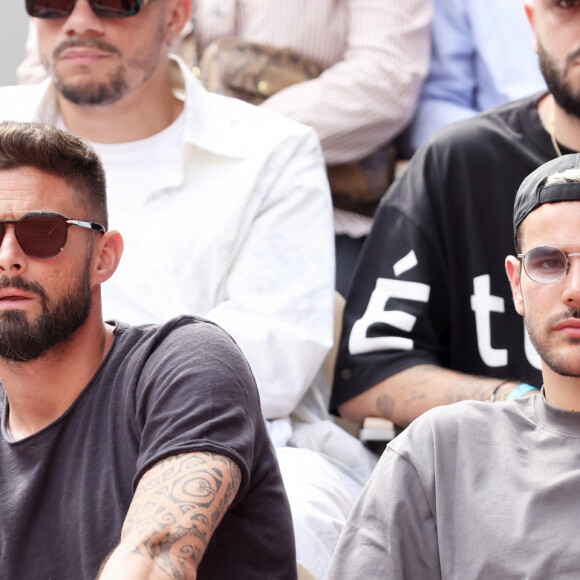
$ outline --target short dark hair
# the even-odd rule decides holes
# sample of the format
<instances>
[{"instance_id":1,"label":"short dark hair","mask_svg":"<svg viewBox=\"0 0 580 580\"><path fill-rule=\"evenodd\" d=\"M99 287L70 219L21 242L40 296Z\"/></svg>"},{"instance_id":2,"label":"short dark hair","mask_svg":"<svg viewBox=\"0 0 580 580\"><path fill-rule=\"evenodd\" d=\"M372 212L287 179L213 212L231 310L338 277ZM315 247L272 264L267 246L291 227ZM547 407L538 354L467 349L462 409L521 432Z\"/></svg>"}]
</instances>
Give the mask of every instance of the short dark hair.
<instances>
[{"instance_id":1,"label":"short dark hair","mask_svg":"<svg viewBox=\"0 0 580 580\"><path fill-rule=\"evenodd\" d=\"M101 223L107 229L108 225L105 172L98 155L89 143L67 131L63 131L49 125L39 123L6 121L0 123L0 170L8 170L24 167L32 167L49 174L63 178L70 188L90 210L90 215L86 218Z\"/></svg>"}]
</instances>

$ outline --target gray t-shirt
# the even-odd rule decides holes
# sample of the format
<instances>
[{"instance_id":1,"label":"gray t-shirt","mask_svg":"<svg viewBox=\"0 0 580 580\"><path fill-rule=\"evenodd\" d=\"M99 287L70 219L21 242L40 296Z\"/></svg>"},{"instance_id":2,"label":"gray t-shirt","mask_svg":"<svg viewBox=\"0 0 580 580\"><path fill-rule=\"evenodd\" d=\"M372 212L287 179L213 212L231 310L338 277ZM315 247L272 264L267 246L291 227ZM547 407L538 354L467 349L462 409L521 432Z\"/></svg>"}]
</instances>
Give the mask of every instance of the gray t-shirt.
<instances>
[{"instance_id":1,"label":"gray t-shirt","mask_svg":"<svg viewBox=\"0 0 580 580\"><path fill-rule=\"evenodd\" d=\"M337 546L327 580L379 579L444 580L514 580L579 579L580 572L580 413L562 411L549 405L541 393L531 397L496 404L470 401L433 409L418 419L389 445L353 510Z\"/></svg>"},{"instance_id":2,"label":"gray t-shirt","mask_svg":"<svg viewBox=\"0 0 580 580\"><path fill-rule=\"evenodd\" d=\"M7 431L8 406L4 390L0 389L2 428L0 440L0 577L12 580L94 580L102 562L119 541L122 525L135 488L144 472L159 460L183 452L209 451L227 456L241 468L242 482L237 496L212 537L198 571L198 579L296 579L294 540L290 511L275 456L260 409L258 394L250 368L232 339L216 325L185 315L162 325L131 327L117 323L113 345L98 371L71 407L58 419L35 435L14 442ZM38 385L38 389L51 389L49 385Z\"/></svg>"}]
</instances>

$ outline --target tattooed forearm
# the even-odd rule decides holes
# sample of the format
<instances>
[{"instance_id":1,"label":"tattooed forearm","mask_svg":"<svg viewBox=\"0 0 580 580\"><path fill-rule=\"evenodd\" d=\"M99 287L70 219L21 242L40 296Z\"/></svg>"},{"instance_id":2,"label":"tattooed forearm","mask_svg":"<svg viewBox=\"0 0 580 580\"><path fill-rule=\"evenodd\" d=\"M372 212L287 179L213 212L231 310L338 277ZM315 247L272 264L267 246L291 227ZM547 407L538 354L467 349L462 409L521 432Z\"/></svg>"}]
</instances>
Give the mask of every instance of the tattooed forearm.
<instances>
[{"instance_id":1,"label":"tattooed forearm","mask_svg":"<svg viewBox=\"0 0 580 580\"><path fill-rule=\"evenodd\" d=\"M145 557L167 578L183 580L194 576L188 572L196 570L212 535L234 499L241 483L241 471L233 461L224 456L204 452L177 455L161 461L144 474L136 491L123 527L120 548L125 551Z\"/></svg>"},{"instance_id":2,"label":"tattooed forearm","mask_svg":"<svg viewBox=\"0 0 580 580\"><path fill-rule=\"evenodd\" d=\"M448 404L467 399L482 400L488 400L499 379L470 375L454 371L433 365L417 365L393 375L376 386L374 398L376 414L390 419L400 426L405 427L418 416L430 408L440 405ZM508 383L505 388L510 388Z\"/></svg>"},{"instance_id":3,"label":"tattooed forearm","mask_svg":"<svg viewBox=\"0 0 580 580\"><path fill-rule=\"evenodd\" d=\"M408 397L405 402L411 403L415 401L421 401L430 397L430 391L434 390L439 399L438 404L449 404L464 400L489 400L493 388L504 380L500 379L468 374L431 365L418 365L405 371L408 382Z\"/></svg>"}]
</instances>

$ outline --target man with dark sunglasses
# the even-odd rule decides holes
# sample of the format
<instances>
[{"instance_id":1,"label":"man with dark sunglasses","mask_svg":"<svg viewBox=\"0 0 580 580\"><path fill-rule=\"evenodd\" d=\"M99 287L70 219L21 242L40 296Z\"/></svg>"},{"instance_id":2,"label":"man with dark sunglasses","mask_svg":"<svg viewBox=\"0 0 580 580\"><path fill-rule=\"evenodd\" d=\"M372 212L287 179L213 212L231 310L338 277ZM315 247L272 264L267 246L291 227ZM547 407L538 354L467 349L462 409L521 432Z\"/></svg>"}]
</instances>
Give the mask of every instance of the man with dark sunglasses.
<instances>
[{"instance_id":1,"label":"man with dark sunglasses","mask_svg":"<svg viewBox=\"0 0 580 580\"><path fill-rule=\"evenodd\" d=\"M120 321L103 322L100 286L114 274L124 249L121 234L108 228L104 170L91 146L74 135L42 124L7 122L0 124L0 492L2 499L0 566L2 578L21 579L129 580L297 578L292 517L274 452L261 412L258 392L249 365L232 339L215 324L192 316L181 316L159 325L130 326Z\"/></svg>"},{"instance_id":2,"label":"man with dark sunglasses","mask_svg":"<svg viewBox=\"0 0 580 580\"><path fill-rule=\"evenodd\" d=\"M136 15L142 7L150 3L155 0L89 0L89 4L97 16L108 18L122 18ZM76 0L26 0L26 4L27 12L33 17L48 19L56 19L70 16L75 6Z\"/></svg>"},{"instance_id":3,"label":"man with dark sunglasses","mask_svg":"<svg viewBox=\"0 0 580 580\"><path fill-rule=\"evenodd\" d=\"M376 461L359 443L330 421L327 408L329 388L320 369L333 340L334 255L332 205L321 147L313 130L274 113L206 92L181 59L168 56L174 40L178 39L191 14L191 0L22 0L38 31L39 55L51 78L37 86L0 89L0 117L39 120L70 131L91 141L103 161L107 177L111 225L123 232L126 245L124 258L114 278L102 289L105 318L121 318L130 323L162 322L183 313L202 315L223 327L239 343L256 377L263 411L279 455L302 545L320 547L306 564L323 569L354 500ZM305 433L315 421L317 437ZM331 462L317 451L334 454Z\"/></svg>"},{"instance_id":4,"label":"man with dark sunglasses","mask_svg":"<svg viewBox=\"0 0 580 580\"><path fill-rule=\"evenodd\" d=\"M517 314L522 315L531 339L541 357L543 384L540 394L498 403L467 401L430 410L416 420L388 446L351 515L337 547L327 580L350 578L405 580L544 578L572 579L580 576L578 553L580 490L580 257L580 154L570 154L545 163L524 180L517 193L512 215L518 256L507 256L505 264Z\"/></svg>"}]
</instances>

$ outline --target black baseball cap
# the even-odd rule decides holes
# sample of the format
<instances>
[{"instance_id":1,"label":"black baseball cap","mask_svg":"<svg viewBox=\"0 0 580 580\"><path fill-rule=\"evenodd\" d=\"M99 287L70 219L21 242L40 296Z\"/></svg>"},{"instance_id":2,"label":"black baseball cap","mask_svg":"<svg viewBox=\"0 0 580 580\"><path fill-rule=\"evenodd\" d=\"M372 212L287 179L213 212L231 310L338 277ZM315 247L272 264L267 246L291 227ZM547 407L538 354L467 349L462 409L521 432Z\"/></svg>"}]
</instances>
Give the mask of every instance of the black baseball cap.
<instances>
[{"instance_id":1,"label":"black baseball cap","mask_svg":"<svg viewBox=\"0 0 580 580\"><path fill-rule=\"evenodd\" d=\"M529 213L544 203L553 203L567 201L580 201L580 182L552 184L547 187L545 185L547 178L551 175L575 168L580 169L580 153L574 153L561 156L547 162L539 167L529 175L525 179L520 186L515 197L513 217L514 233L514 244L517 245L516 236L518 227Z\"/></svg>"}]
</instances>

